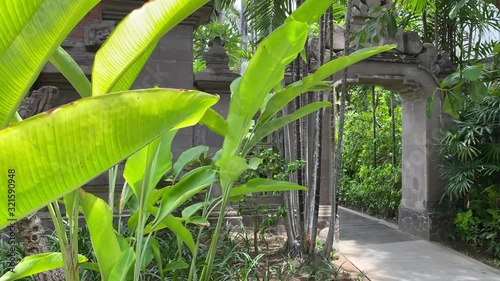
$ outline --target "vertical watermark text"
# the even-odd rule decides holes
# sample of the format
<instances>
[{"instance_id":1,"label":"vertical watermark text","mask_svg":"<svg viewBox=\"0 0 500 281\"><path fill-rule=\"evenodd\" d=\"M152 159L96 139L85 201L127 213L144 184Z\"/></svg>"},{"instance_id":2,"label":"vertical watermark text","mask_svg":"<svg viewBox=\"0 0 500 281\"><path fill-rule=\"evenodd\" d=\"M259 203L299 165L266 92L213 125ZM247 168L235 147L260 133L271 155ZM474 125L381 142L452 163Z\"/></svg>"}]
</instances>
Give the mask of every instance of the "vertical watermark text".
<instances>
[{"instance_id":1,"label":"vertical watermark text","mask_svg":"<svg viewBox=\"0 0 500 281\"><path fill-rule=\"evenodd\" d=\"M8 243L7 257L8 261L7 262L9 270L13 273L16 263L16 249L15 245L16 241L16 228L15 224L16 220L15 218L16 214L16 173L15 169L8 169L7 172L7 212L9 219L10 224L7 228L7 245Z\"/></svg>"}]
</instances>

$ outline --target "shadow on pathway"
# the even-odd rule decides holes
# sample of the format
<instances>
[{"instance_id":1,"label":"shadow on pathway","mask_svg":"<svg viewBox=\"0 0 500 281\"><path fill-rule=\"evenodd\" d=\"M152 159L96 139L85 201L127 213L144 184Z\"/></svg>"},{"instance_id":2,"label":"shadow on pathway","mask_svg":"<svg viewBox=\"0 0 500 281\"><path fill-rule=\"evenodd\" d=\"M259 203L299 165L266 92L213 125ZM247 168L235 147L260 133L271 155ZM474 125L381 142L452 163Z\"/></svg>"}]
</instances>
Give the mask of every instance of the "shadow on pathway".
<instances>
[{"instance_id":1,"label":"shadow on pathway","mask_svg":"<svg viewBox=\"0 0 500 281\"><path fill-rule=\"evenodd\" d=\"M436 280L443 281L500 281L500 271L486 265L435 242L429 242L401 232L395 226L377 219L343 208L339 207L340 225L340 252L373 281L432 281Z\"/></svg>"}]
</instances>

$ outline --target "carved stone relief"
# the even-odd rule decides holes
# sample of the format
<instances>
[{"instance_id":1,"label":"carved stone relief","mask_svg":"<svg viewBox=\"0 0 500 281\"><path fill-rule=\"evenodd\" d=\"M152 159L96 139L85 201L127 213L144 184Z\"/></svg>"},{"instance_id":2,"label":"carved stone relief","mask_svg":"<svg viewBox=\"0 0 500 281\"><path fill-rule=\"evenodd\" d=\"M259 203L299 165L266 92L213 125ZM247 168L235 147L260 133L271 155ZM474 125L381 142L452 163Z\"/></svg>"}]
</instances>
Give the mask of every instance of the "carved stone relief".
<instances>
[{"instance_id":1,"label":"carved stone relief","mask_svg":"<svg viewBox=\"0 0 500 281\"><path fill-rule=\"evenodd\" d=\"M116 21L103 20L95 21L84 27L84 43L86 47L100 47L109 36L115 27L116 25Z\"/></svg>"},{"instance_id":2,"label":"carved stone relief","mask_svg":"<svg viewBox=\"0 0 500 281\"><path fill-rule=\"evenodd\" d=\"M396 50L397 50L404 54L411 55L417 55L421 53L423 49L423 44L420 37L417 32L411 31L404 31L400 28L397 33L395 38L395 42L397 45Z\"/></svg>"},{"instance_id":3,"label":"carved stone relief","mask_svg":"<svg viewBox=\"0 0 500 281\"><path fill-rule=\"evenodd\" d=\"M59 90L55 87L51 86L44 86L37 90L33 91L30 95L26 97L21 104L19 109L19 113L22 118L27 118L37 114L41 112L49 110L52 106L52 101L58 97Z\"/></svg>"},{"instance_id":4,"label":"carved stone relief","mask_svg":"<svg viewBox=\"0 0 500 281\"><path fill-rule=\"evenodd\" d=\"M449 53L443 51L436 48L433 44L429 43L423 43L423 51L418 57L419 61L421 65L429 70L437 77L443 75L448 74L456 70L452 64Z\"/></svg>"}]
</instances>

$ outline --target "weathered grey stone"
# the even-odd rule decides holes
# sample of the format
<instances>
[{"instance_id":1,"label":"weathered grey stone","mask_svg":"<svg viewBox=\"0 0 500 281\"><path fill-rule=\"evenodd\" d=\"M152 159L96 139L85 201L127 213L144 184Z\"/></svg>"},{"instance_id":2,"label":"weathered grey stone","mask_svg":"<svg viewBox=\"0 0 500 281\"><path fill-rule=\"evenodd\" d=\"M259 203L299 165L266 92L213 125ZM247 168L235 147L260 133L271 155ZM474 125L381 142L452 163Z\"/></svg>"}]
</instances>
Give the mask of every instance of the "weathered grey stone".
<instances>
[{"instance_id":1,"label":"weathered grey stone","mask_svg":"<svg viewBox=\"0 0 500 281\"><path fill-rule=\"evenodd\" d=\"M326 43L326 45L328 49L332 49L335 51L339 51L344 49L345 42L344 37L345 27L343 26L337 25L333 25L332 31L330 33L330 27L327 28ZM331 38L333 35L333 44L331 44Z\"/></svg>"},{"instance_id":2,"label":"weathered grey stone","mask_svg":"<svg viewBox=\"0 0 500 281\"><path fill-rule=\"evenodd\" d=\"M439 76L440 77L445 76L456 71L456 67L453 65L451 60L450 55L448 52L440 50L438 53L438 58L437 65L438 63L440 69Z\"/></svg>"},{"instance_id":3,"label":"weathered grey stone","mask_svg":"<svg viewBox=\"0 0 500 281\"><path fill-rule=\"evenodd\" d=\"M53 102L59 95L59 91L56 87L50 86L44 86L39 89L34 91L29 95L25 97L19 108L19 113L22 118L28 118L37 114L41 112L47 111L53 107Z\"/></svg>"},{"instance_id":4,"label":"weathered grey stone","mask_svg":"<svg viewBox=\"0 0 500 281\"><path fill-rule=\"evenodd\" d=\"M407 233L432 241L445 241L449 239L449 235L453 228L452 217L448 207L440 204L431 204L426 207L426 210L420 211L400 206L399 211L399 229Z\"/></svg>"},{"instance_id":5,"label":"weathered grey stone","mask_svg":"<svg viewBox=\"0 0 500 281\"><path fill-rule=\"evenodd\" d=\"M318 232L318 236L317 237L319 240L326 241L328 235L328 231L329 231L328 227L324 228L323 228Z\"/></svg>"},{"instance_id":6,"label":"weathered grey stone","mask_svg":"<svg viewBox=\"0 0 500 281\"><path fill-rule=\"evenodd\" d=\"M424 43L423 46L423 51L418 57L420 64L427 69L436 76L438 76L440 72L440 67L438 63L439 55L439 51L433 44L429 43Z\"/></svg>"},{"instance_id":7,"label":"weathered grey stone","mask_svg":"<svg viewBox=\"0 0 500 281\"><path fill-rule=\"evenodd\" d=\"M396 35L396 36L395 40L397 45L396 49L404 54L411 55L417 55L421 53L423 49L423 44L420 37L417 32L412 31L408 31L404 32L400 29Z\"/></svg>"},{"instance_id":8,"label":"weathered grey stone","mask_svg":"<svg viewBox=\"0 0 500 281\"><path fill-rule=\"evenodd\" d=\"M319 63L318 43L318 39L317 37L313 37L308 40L307 50L308 49L307 55L309 68L310 70L314 70L318 68L320 66ZM327 62L331 60L330 51L326 48L324 55L324 59L323 57L324 62Z\"/></svg>"},{"instance_id":9,"label":"weathered grey stone","mask_svg":"<svg viewBox=\"0 0 500 281\"><path fill-rule=\"evenodd\" d=\"M102 20L92 22L84 27L84 40L85 46L89 47L93 47L97 48L101 46L111 33L116 26L116 21Z\"/></svg>"},{"instance_id":10,"label":"weathered grey stone","mask_svg":"<svg viewBox=\"0 0 500 281\"><path fill-rule=\"evenodd\" d=\"M277 235L286 233L286 229L284 225L283 224L279 224L274 227L270 229L269 230L270 233L273 234Z\"/></svg>"},{"instance_id":11,"label":"weathered grey stone","mask_svg":"<svg viewBox=\"0 0 500 281\"><path fill-rule=\"evenodd\" d=\"M195 74L195 84L198 89L211 93L215 93L219 94L230 93L230 84L240 75L231 71L228 66L229 58L223 46L223 41L219 38L215 38L211 43L211 49L207 52L206 59L207 68Z\"/></svg>"}]
</instances>

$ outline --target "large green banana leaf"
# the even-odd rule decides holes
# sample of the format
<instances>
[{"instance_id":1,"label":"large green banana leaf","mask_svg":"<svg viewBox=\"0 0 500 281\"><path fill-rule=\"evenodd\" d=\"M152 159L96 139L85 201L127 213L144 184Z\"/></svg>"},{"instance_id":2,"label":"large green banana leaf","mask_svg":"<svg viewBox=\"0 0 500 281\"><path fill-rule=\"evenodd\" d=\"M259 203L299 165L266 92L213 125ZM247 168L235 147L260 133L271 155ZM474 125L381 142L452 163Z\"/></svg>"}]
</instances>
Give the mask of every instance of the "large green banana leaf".
<instances>
[{"instance_id":1,"label":"large green banana leaf","mask_svg":"<svg viewBox=\"0 0 500 281\"><path fill-rule=\"evenodd\" d=\"M25 257L17 264L13 271L9 271L0 277L0 281L11 281L16 280L43 272L63 267L63 258L61 253L57 252L48 252L46 253L37 254ZM87 258L81 255L78 255L78 263L82 263L88 260Z\"/></svg>"},{"instance_id":2,"label":"large green banana leaf","mask_svg":"<svg viewBox=\"0 0 500 281\"><path fill-rule=\"evenodd\" d=\"M284 72L285 68L297 55L303 48L307 37L308 29L308 25L300 22L292 21L280 27L263 40L250 61L246 70L239 83L233 83L232 88L232 99L229 108L227 120L227 125L230 129L226 133L222 152L224 156L234 155L238 149L244 136L248 133L252 119L261 106L270 90L284 78Z\"/></svg>"},{"instance_id":3,"label":"large green banana leaf","mask_svg":"<svg viewBox=\"0 0 500 281\"><path fill-rule=\"evenodd\" d=\"M196 91L165 89L152 89L124 92L83 99L38 115L0 131L0 194L8 194L8 182L12 182L11 189L15 189L15 212L9 212L8 208L0 208L0 229L6 226L9 219L19 219L84 184L141 148L167 130L180 128L196 124L202 117L207 109L218 101L218 97Z\"/></svg>"},{"instance_id":4,"label":"large green banana leaf","mask_svg":"<svg viewBox=\"0 0 500 281\"><path fill-rule=\"evenodd\" d=\"M194 12L209 0L158 0L148 2L139 9L135 10L126 17L115 29L111 35L97 53L95 58L92 75L92 95L98 95L116 91L120 91L129 89L149 56L162 36L185 18Z\"/></svg>"},{"instance_id":5,"label":"large green banana leaf","mask_svg":"<svg viewBox=\"0 0 500 281\"><path fill-rule=\"evenodd\" d=\"M92 244L98 263L100 272L103 280L116 280L120 278L109 278L115 267L117 272L127 273L131 263L126 261L135 256L130 256L131 247L127 245L125 249L121 249L117 237L113 228L113 214L107 204L101 199L80 189L79 194L83 213L85 217L90 234Z\"/></svg>"},{"instance_id":6,"label":"large green banana leaf","mask_svg":"<svg viewBox=\"0 0 500 281\"><path fill-rule=\"evenodd\" d=\"M271 120L255 130L249 140L245 144L242 150L242 154L245 155L260 141L265 137L269 135L273 132L286 125L301 118L322 108L331 106L331 103L327 102L316 102L304 106L300 108L291 114L284 116Z\"/></svg>"},{"instance_id":7,"label":"large green banana leaf","mask_svg":"<svg viewBox=\"0 0 500 281\"><path fill-rule=\"evenodd\" d=\"M295 10L292 13L285 21L285 22L297 21L307 23L311 25L317 22L330 6L335 1L331 0L308 0L303 3Z\"/></svg>"},{"instance_id":8,"label":"large green banana leaf","mask_svg":"<svg viewBox=\"0 0 500 281\"><path fill-rule=\"evenodd\" d=\"M51 0L2 0L0 6L0 128L6 127L24 96L53 52L85 14L97 4L100 0L75 0L71 1Z\"/></svg>"},{"instance_id":9,"label":"large green banana leaf","mask_svg":"<svg viewBox=\"0 0 500 281\"><path fill-rule=\"evenodd\" d=\"M123 176L134 192L137 197L141 200L147 200L147 196L158 183L161 179L172 167L172 161L171 144L177 132L175 129L166 133L128 158L124 170ZM142 182L147 179L150 182Z\"/></svg>"},{"instance_id":10,"label":"large green banana leaf","mask_svg":"<svg viewBox=\"0 0 500 281\"><path fill-rule=\"evenodd\" d=\"M262 126L283 108L287 104L300 94L308 91L323 80L337 72L347 67L365 59L380 53L388 51L394 48L396 45L386 45L384 46L370 47L357 51L351 55L342 57L332 60L321 66L312 74L296 82L289 85L283 90L273 95L268 101L264 110L258 120L256 127Z\"/></svg>"}]
</instances>

